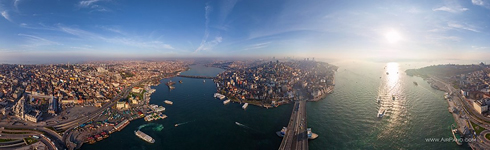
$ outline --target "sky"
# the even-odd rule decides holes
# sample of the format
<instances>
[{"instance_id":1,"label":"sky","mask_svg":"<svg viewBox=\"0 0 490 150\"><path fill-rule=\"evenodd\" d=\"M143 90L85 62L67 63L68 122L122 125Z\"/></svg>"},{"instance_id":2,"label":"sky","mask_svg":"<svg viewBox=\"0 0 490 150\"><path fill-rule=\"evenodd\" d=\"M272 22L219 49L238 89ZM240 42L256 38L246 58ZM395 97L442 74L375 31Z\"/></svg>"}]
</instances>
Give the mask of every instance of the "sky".
<instances>
[{"instance_id":1,"label":"sky","mask_svg":"<svg viewBox=\"0 0 490 150\"><path fill-rule=\"evenodd\" d=\"M485 59L490 55L490 0L349 0L218 0L214 1L198 0L148 0L140 1L118 0L42 0L0 0L0 62L20 61L59 60L64 61L88 59L200 57L308 57L338 59L344 58L391 59Z\"/></svg>"}]
</instances>

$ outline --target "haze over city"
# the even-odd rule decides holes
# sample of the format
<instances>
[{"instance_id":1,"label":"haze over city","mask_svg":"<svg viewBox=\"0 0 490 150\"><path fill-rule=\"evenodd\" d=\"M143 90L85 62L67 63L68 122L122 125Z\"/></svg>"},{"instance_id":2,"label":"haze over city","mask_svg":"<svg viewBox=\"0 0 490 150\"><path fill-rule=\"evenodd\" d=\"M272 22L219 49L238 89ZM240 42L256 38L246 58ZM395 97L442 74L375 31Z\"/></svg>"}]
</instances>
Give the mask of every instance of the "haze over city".
<instances>
[{"instance_id":1,"label":"haze over city","mask_svg":"<svg viewBox=\"0 0 490 150\"><path fill-rule=\"evenodd\" d=\"M121 1L107 0L61 1L3 0L0 3L0 30L2 34L0 38L0 59L4 62L41 62L46 60L55 61L94 59L196 57L310 57L324 58L411 59L481 59L489 54L489 38L490 2L485 0L387 1L383 0L377 1L323 1L319 0L297 1L243 1L233 0L211 1Z\"/></svg>"}]
</instances>

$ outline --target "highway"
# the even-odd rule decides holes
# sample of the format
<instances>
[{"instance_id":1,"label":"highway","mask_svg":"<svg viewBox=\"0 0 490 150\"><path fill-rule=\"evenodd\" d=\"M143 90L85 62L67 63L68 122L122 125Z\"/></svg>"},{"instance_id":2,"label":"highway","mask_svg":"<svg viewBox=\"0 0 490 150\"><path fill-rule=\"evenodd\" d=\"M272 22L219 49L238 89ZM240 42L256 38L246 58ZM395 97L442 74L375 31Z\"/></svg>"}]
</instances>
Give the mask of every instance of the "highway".
<instances>
[{"instance_id":1,"label":"highway","mask_svg":"<svg viewBox=\"0 0 490 150\"><path fill-rule=\"evenodd\" d=\"M279 150L307 150L308 148L307 124L306 115L306 101L296 101L294 104L293 109L290 120L288 124L287 130L279 148Z\"/></svg>"}]
</instances>

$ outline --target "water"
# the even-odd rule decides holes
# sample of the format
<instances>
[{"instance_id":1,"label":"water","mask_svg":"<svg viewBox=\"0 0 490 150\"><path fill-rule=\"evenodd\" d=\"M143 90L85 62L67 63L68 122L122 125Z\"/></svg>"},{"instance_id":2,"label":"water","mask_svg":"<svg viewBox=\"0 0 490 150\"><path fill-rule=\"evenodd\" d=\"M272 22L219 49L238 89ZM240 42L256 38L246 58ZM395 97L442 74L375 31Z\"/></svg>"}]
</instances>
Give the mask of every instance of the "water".
<instances>
[{"instance_id":1,"label":"water","mask_svg":"<svg viewBox=\"0 0 490 150\"><path fill-rule=\"evenodd\" d=\"M307 104L308 125L320 137L309 142L309 148L313 150L334 149L468 149L468 145L458 146L453 142L442 143L431 143L425 142L425 138L443 138L452 137L449 126L455 122L447 109L447 104L443 97L443 92L431 89L429 85L420 78L406 76L403 71L408 68L416 68L429 64L403 63L377 63L349 61L334 63L340 67L336 75L336 86L334 92L323 100ZM212 97L216 90L216 85L209 79L205 82L201 79L193 79L176 77L169 80L176 81L183 80L182 84L177 82L174 90L170 91L164 84L154 87L157 91L151 96L151 103L165 106L167 119L153 121L151 125L141 119L133 121L120 132L116 132L108 138L93 145L85 144L82 149L98 150L109 149L247 149L277 149L282 141L275 133L288 124L292 105L285 105L277 108L267 109L250 105L246 110L242 109L240 104L234 102L224 106L222 101ZM181 73L185 75L196 75L211 76L223 71L222 69L212 68L201 66L193 66L191 70ZM156 142L152 144L147 143L135 136L133 132L139 128L144 132L155 138ZM380 108L386 109L386 114L382 119L375 117ZM166 99L173 101L173 105L163 104ZM382 102L378 104L376 100L378 96L382 96ZM418 86L413 85L413 81L419 82ZM158 125L162 125L161 131L157 130ZM166 82L170 79L163 79L162 83ZM397 100L391 100L392 94ZM387 70L390 75L386 75Z\"/></svg>"}]
</instances>

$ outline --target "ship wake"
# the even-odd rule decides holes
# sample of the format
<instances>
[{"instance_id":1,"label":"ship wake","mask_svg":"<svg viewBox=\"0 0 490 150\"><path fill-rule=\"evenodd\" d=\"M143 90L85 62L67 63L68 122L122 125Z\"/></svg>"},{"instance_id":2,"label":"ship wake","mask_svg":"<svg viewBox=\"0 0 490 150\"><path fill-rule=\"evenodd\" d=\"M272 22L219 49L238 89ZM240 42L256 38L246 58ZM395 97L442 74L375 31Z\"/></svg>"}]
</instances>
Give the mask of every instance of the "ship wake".
<instances>
[{"instance_id":1,"label":"ship wake","mask_svg":"<svg viewBox=\"0 0 490 150\"><path fill-rule=\"evenodd\" d=\"M148 123L150 124L145 124L138 127L138 130L141 130L142 128L149 127L153 127L152 130L155 131L161 131L165 128L164 127L162 124L152 123Z\"/></svg>"}]
</instances>

